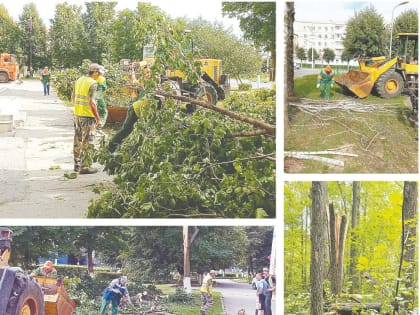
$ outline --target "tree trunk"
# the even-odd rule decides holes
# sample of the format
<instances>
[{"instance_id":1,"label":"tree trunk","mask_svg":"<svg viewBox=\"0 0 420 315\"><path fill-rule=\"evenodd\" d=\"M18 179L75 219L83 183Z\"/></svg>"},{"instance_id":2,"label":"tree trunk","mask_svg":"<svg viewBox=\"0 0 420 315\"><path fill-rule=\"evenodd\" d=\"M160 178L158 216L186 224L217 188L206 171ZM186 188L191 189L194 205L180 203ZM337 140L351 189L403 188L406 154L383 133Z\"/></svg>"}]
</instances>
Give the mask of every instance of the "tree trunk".
<instances>
[{"instance_id":1,"label":"tree trunk","mask_svg":"<svg viewBox=\"0 0 420 315\"><path fill-rule=\"evenodd\" d=\"M338 265L337 294L341 294L342 292L344 276L344 252L346 240L347 230L348 224L346 215L342 215L340 225L339 242L338 261Z\"/></svg>"},{"instance_id":2,"label":"tree trunk","mask_svg":"<svg viewBox=\"0 0 420 315\"><path fill-rule=\"evenodd\" d=\"M354 232L357 227L359 219L360 197L360 182L355 181L353 184L353 196L351 226L350 262L349 271L352 282L351 289L351 293L357 292L359 288L359 276L356 268L357 264L358 255L357 240L357 234Z\"/></svg>"},{"instance_id":3,"label":"tree trunk","mask_svg":"<svg viewBox=\"0 0 420 315\"><path fill-rule=\"evenodd\" d=\"M94 268L93 253L93 249L89 248L87 249L88 261L88 273L92 278L94 275Z\"/></svg>"},{"instance_id":4,"label":"tree trunk","mask_svg":"<svg viewBox=\"0 0 420 315\"><path fill-rule=\"evenodd\" d=\"M199 230L196 226L194 232L190 240L188 230L188 226L183 226L183 233L184 255L184 273L183 277L184 289L187 294L192 294L191 280L190 273L190 253L191 247L198 234Z\"/></svg>"},{"instance_id":5,"label":"tree trunk","mask_svg":"<svg viewBox=\"0 0 420 315\"><path fill-rule=\"evenodd\" d=\"M331 202L329 205L330 227L330 268L329 277L331 285L331 292L336 295L341 294L342 290L344 267L344 251L346 235L347 227L347 220L345 215L341 216L341 221L339 221L338 213L335 213L333 204Z\"/></svg>"},{"instance_id":6,"label":"tree trunk","mask_svg":"<svg viewBox=\"0 0 420 315\"><path fill-rule=\"evenodd\" d=\"M329 231L330 233L329 238L330 260L330 265L329 278L331 286L331 292L336 295L338 291L337 285L338 281L338 267L337 269L338 263L338 236L336 232L336 227L337 223L336 216L334 209L333 203L329 203Z\"/></svg>"},{"instance_id":7,"label":"tree trunk","mask_svg":"<svg viewBox=\"0 0 420 315\"><path fill-rule=\"evenodd\" d=\"M324 238L326 226L325 217L326 219L325 213L327 206L327 182L313 182L311 192L312 203L311 220L311 264L310 268L311 290L311 300L310 315L321 315L323 312L323 289L324 249L324 244L326 240Z\"/></svg>"},{"instance_id":8,"label":"tree trunk","mask_svg":"<svg viewBox=\"0 0 420 315\"><path fill-rule=\"evenodd\" d=\"M412 287L413 286L415 271L414 273L415 265L416 237L417 224L417 200L418 196L417 187L417 182L404 182L404 195L402 211L403 223L403 244L404 248L403 255L404 265L408 266L411 269L406 273L408 276L408 282L407 287Z\"/></svg>"},{"instance_id":9,"label":"tree trunk","mask_svg":"<svg viewBox=\"0 0 420 315\"><path fill-rule=\"evenodd\" d=\"M286 32L285 35L285 41L286 45L285 50L286 61L285 63L284 76L286 79L286 84L284 98L284 133L286 136L289 125L288 112L288 97L294 97L294 65L293 58L294 46L293 44L294 30L293 26L295 18L295 13L294 2L286 2L286 13L284 17L284 23Z\"/></svg>"},{"instance_id":10,"label":"tree trunk","mask_svg":"<svg viewBox=\"0 0 420 315\"><path fill-rule=\"evenodd\" d=\"M277 246L276 237L276 226L274 226L272 241L272 244L270 258L270 262L269 271L270 275L271 275L275 274L276 258L276 250Z\"/></svg>"}]
</instances>

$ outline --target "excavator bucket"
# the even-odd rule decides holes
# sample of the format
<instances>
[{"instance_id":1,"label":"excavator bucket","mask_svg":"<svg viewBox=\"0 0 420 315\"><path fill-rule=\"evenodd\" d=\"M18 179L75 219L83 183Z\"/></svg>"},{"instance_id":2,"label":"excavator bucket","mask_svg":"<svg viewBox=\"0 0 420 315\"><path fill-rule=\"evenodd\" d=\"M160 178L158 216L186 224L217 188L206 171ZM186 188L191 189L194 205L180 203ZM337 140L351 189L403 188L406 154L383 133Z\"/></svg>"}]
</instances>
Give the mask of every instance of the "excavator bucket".
<instances>
[{"instance_id":1,"label":"excavator bucket","mask_svg":"<svg viewBox=\"0 0 420 315\"><path fill-rule=\"evenodd\" d=\"M334 79L336 83L350 91L360 98L364 98L368 96L371 92L375 82L372 79L370 73L361 71L350 70L345 74L340 76Z\"/></svg>"}]
</instances>

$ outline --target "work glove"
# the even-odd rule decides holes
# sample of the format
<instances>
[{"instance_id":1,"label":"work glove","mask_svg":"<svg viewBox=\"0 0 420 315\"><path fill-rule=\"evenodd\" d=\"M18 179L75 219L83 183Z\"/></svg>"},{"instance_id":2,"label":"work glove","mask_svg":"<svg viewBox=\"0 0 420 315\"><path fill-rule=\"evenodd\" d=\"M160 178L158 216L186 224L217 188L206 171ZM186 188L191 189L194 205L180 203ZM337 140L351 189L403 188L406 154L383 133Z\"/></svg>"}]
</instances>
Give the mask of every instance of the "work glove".
<instances>
[{"instance_id":1,"label":"work glove","mask_svg":"<svg viewBox=\"0 0 420 315\"><path fill-rule=\"evenodd\" d=\"M320 89L318 88L320 88L320 84L318 83L316 86L316 88Z\"/></svg>"}]
</instances>

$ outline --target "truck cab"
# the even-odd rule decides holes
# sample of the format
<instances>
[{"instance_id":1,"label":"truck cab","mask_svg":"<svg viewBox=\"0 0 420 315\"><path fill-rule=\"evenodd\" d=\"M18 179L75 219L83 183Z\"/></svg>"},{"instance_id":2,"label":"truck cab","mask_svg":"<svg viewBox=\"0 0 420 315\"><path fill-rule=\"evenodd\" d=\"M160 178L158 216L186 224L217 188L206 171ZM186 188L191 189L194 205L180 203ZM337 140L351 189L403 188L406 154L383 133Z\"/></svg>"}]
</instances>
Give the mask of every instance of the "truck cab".
<instances>
[{"instance_id":1,"label":"truck cab","mask_svg":"<svg viewBox=\"0 0 420 315\"><path fill-rule=\"evenodd\" d=\"M14 54L2 53L0 55L0 83L7 83L8 81L12 81L17 79L18 78L19 70L19 65L16 60L16 56Z\"/></svg>"}]
</instances>

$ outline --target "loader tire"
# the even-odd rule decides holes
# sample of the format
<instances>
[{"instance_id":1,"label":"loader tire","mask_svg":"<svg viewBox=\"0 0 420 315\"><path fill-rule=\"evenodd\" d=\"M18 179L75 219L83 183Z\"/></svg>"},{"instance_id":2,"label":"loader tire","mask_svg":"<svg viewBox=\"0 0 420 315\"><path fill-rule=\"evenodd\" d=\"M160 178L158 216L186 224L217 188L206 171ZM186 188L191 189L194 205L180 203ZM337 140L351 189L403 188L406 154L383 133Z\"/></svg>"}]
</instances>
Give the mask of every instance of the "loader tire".
<instances>
[{"instance_id":1,"label":"loader tire","mask_svg":"<svg viewBox=\"0 0 420 315\"><path fill-rule=\"evenodd\" d=\"M218 99L217 98L217 92L213 86L206 84L202 84L198 86L197 98L200 100L204 101L213 105L216 105Z\"/></svg>"},{"instance_id":2,"label":"loader tire","mask_svg":"<svg viewBox=\"0 0 420 315\"><path fill-rule=\"evenodd\" d=\"M9 77L7 73L8 72L2 72L4 71L0 72L0 83L7 83L9 81Z\"/></svg>"},{"instance_id":3,"label":"loader tire","mask_svg":"<svg viewBox=\"0 0 420 315\"><path fill-rule=\"evenodd\" d=\"M43 295L42 290L38 283L35 282L35 280L28 276L23 274L18 274L15 279L13 287L12 294L9 300L6 312L6 315L45 315L44 306Z\"/></svg>"},{"instance_id":4,"label":"loader tire","mask_svg":"<svg viewBox=\"0 0 420 315\"><path fill-rule=\"evenodd\" d=\"M387 99L396 97L400 95L403 90L404 86L404 81L401 75L393 70L389 70L379 77L379 78L375 84L375 89L378 95L383 98Z\"/></svg>"}]
</instances>

